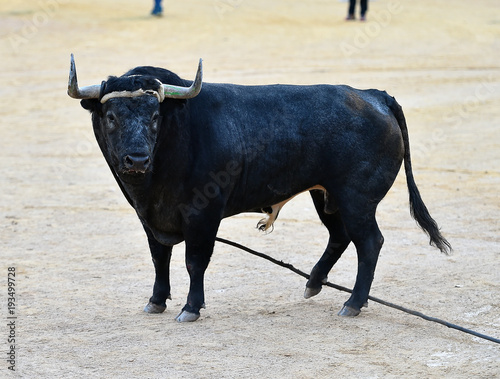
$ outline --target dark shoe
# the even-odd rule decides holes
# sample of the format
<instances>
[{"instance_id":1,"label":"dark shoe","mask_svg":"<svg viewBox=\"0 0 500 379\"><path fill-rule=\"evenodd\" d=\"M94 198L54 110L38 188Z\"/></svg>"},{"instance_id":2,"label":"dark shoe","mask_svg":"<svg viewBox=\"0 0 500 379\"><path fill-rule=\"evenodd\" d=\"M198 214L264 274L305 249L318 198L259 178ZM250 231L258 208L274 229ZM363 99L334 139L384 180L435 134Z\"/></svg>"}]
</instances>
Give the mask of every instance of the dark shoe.
<instances>
[{"instance_id":1,"label":"dark shoe","mask_svg":"<svg viewBox=\"0 0 500 379\"><path fill-rule=\"evenodd\" d=\"M366 19L365 15L361 15L360 17L360 21L362 22L366 21Z\"/></svg>"},{"instance_id":2,"label":"dark shoe","mask_svg":"<svg viewBox=\"0 0 500 379\"><path fill-rule=\"evenodd\" d=\"M350 14L346 17L346 19L344 20L349 21L355 20L355 16Z\"/></svg>"},{"instance_id":3,"label":"dark shoe","mask_svg":"<svg viewBox=\"0 0 500 379\"><path fill-rule=\"evenodd\" d=\"M154 16L158 16L158 17L162 16L162 7L158 5L155 5L155 6L151 13Z\"/></svg>"}]
</instances>

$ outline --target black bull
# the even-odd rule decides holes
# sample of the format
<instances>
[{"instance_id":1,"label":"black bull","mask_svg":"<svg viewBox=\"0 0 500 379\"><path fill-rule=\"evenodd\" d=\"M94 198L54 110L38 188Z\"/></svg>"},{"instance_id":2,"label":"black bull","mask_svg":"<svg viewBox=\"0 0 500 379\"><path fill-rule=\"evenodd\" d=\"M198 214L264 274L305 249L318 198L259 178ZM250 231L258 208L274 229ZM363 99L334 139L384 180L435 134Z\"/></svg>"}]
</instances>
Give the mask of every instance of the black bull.
<instances>
[{"instance_id":1,"label":"black bull","mask_svg":"<svg viewBox=\"0 0 500 379\"><path fill-rule=\"evenodd\" d=\"M339 85L294 86L290 85L248 86L204 83L201 91L201 61L195 82L188 82L162 68L138 67L119 77L111 77L100 85L78 88L73 59L68 93L73 97L82 99L82 106L91 112L94 132L103 154L124 195L137 212L147 235L156 273L153 294L144 311L153 313L164 312L170 293L169 266L173 245L185 240L185 259L190 278L190 286L186 304L177 317L177 321L195 321L204 305L204 274L210 260L221 219L243 212L260 212L268 214L258 225L263 230L271 226L285 202L301 192L309 190L320 219L331 234L326 249L312 270L304 296L311 297L320 292L330 270L350 243L354 242L358 257L358 272L353 292L339 314L345 316L356 316L367 301L383 239L375 218L377 206L393 184L403 161L407 180L411 214L430 238L430 243L445 253L451 249L424 205L412 175L407 127L402 110L394 98L379 90L359 90Z\"/></svg>"}]
</instances>

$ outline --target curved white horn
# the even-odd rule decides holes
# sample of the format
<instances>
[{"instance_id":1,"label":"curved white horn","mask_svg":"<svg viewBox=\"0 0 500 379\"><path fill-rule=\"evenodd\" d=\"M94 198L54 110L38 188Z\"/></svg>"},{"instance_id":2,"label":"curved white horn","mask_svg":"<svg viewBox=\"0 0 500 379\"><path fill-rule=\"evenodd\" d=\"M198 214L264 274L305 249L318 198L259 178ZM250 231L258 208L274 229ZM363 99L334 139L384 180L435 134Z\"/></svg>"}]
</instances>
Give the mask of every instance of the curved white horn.
<instances>
[{"instance_id":1,"label":"curved white horn","mask_svg":"<svg viewBox=\"0 0 500 379\"><path fill-rule=\"evenodd\" d=\"M190 87L183 87L165 84L162 84L164 91L165 98L186 99L192 98L198 95L201 90L202 84L202 59L200 59L198 68L196 76L194 81Z\"/></svg>"},{"instance_id":2,"label":"curved white horn","mask_svg":"<svg viewBox=\"0 0 500 379\"><path fill-rule=\"evenodd\" d=\"M78 86L77 76L76 72L76 68L73 54L71 54L71 60L69 77L68 86L68 90L67 92L70 97L77 99L95 99L99 98L100 90L101 85L93 85L80 88Z\"/></svg>"}]
</instances>

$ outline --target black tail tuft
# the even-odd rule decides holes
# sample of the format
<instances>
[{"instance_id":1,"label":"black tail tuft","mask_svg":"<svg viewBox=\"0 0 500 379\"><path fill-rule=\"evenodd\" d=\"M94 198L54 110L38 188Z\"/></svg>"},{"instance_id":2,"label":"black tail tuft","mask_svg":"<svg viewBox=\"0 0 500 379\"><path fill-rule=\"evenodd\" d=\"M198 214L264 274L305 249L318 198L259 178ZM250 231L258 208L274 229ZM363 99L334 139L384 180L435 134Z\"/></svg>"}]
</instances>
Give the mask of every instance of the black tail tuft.
<instances>
[{"instance_id":1,"label":"black tail tuft","mask_svg":"<svg viewBox=\"0 0 500 379\"><path fill-rule=\"evenodd\" d=\"M442 252L446 254L450 253L452 250L450 243L443 237L436 222L431 216L421 197L413 176L411 162L409 140L408 131L405 118L401 107L394 98L391 98L390 107L396 118L400 127L402 134L405 152L404 153L404 164L409 194L410 211L412 216L418 224L430 238L430 244L436 247Z\"/></svg>"},{"instance_id":2,"label":"black tail tuft","mask_svg":"<svg viewBox=\"0 0 500 379\"><path fill-rule=\"evenodd\" d=\"M412 173L409 176L407 170L407 183L409 192L410 212L412 216L417 222L420 227L426 232L430 239L430 244L438 248L442 252L446 254L450 253L452 250L450 243L443 237L435 220L431 216L421 197L417 187L414 181ZM405 170L407 165L405 159Z\"/></svg>"}]
</instances>

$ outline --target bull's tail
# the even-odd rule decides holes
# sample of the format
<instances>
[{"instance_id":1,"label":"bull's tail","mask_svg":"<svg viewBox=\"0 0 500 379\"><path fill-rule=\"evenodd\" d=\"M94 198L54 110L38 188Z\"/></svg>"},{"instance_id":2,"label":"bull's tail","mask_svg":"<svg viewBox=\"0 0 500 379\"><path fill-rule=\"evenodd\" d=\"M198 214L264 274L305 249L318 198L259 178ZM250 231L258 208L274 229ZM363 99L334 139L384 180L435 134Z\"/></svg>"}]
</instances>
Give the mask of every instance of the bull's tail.
<instances>
[{"instance_id":1,"label":"bull's tail","mask_svg":"<svg viewBox=\"0 0 500 379\"><path fill-rule=\"evenodd\" d=\"M411 163L409 139L406 121L401 107L393 97L389 102L389 106L397 120L401 130L404 144L404 165L407 181L407 185L409 193L409 201L411 214L418 224L430 238L430 244L436 247L447 255L452 249L450 243L443 237L436 222L431 216L421 197L413 176Z\"/></svg>"}]
</instances>

